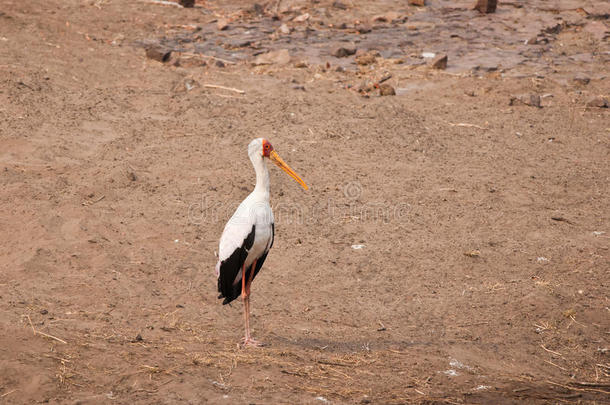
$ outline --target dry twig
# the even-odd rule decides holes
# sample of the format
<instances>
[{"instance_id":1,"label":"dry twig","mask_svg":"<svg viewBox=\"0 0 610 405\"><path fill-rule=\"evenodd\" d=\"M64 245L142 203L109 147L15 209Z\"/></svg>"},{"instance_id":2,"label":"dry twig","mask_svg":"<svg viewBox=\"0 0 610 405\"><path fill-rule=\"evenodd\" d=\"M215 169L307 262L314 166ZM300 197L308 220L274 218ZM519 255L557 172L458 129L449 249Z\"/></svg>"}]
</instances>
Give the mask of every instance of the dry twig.
<instances>
[{"instance_id":1,"label":"dry twig","mask_svg":"<svg viewBox=\"0 0 610 405\"><path fill-rule=\"evenodd\" d=\"M235 92L241 94L245 94L245 91L243 90L238 89L219 85L209 84L204 84L204 87L209 88L213 88L226 90Z\"/></svg>"},{"instance_id":2,"label":"dry twig","mask_svg":"<svg viewBox=\"0 0 610 405\"><path fill-rule=\"evenodd\" d=\"M45 332L38 331L34 328L33 324L29 315L25 315L28 319L30 325L35 335L41 335L45 337L47 337L60 342L64 344L67 344L67 342L59 338L49 334L43 333Z\"/></svg>"}]
</instances>

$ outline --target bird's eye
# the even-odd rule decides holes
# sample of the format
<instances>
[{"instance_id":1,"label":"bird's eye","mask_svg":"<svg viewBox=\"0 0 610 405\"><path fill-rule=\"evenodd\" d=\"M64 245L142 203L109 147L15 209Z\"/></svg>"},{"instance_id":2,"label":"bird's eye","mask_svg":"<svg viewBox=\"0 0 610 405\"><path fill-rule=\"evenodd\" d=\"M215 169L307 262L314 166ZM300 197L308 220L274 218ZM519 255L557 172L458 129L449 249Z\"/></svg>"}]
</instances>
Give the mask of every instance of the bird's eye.
<instances>
[{"instance_id":1,"label":"bird's eye","mask_svg":"<svg viewBox=\"0 0 610 405\"><path fill-rule=\"evenodd\" d=\"M269 144L265 144L265 149L269 149Z\"/></svg>"}]
</instances>

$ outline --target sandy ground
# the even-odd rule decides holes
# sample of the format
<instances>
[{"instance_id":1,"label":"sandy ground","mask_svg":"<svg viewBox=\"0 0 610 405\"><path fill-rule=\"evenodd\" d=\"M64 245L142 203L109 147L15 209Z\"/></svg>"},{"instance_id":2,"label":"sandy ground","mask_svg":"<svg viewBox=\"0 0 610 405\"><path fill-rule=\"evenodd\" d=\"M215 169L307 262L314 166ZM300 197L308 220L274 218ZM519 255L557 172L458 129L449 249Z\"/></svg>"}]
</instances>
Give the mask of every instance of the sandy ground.
<instances>
[{"instance_id":1,"label":"sandy ground","mask_svg":"<svg viewBox=\"0 0 610 405\"><path fill-rule=\"evenodd\" d=\"M141 1L97 0L2 1L0 9L0 403L135 404L281 404L608 403L610 387L609 320L610 123L608 109L586 104L595 96L608 96L608 16L606 2L502 2L496 15L478 16L469 2L430 1L424 9L386 1L301 1L267 2L256 8L245 1L200 2L190 9ZM253 186L254 176L245 151L250 139L264 136L311 187L307 193L278 169L271 167L272 203L276 212L276 243L253 287L253 334L268 346L243 350L237 346L242 334L242 303L223 306L217 298L214 270L216 245L226 220ZM147 58L143 47L161 43L175 51L166 64ZM289 49L289 59L253 67L256 57L275 49ZM442 51L449 55L447 70L434 70L420 53ZM359 65L354 61L383 37L387 41L372 64ZM359 54L342 58L329 56L339 41L359 49ZM380 97L375 84L387 76L397 95ZM540 96L541 108L509 101L524 94ZM219 18L228 20L228 30L218 31ZM394 11L386 22L372 17ZM284 22L291 33L277 34ZM539 44L524 44L533 34ZM211 84L244 91L206 87ZM254 44L242 40L257 34Z\"/></svg>"}]
</instances>

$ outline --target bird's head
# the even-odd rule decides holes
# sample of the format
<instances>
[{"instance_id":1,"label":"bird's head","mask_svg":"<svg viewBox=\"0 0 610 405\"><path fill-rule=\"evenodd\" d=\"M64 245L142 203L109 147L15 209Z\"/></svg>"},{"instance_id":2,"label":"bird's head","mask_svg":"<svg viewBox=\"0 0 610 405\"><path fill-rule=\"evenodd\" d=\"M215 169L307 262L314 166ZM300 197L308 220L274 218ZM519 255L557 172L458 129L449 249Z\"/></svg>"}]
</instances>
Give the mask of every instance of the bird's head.
<instances>
[{"instance_id":1,"label":"bird's head","mask_svg":"<svg viewBox=\"0 0 610 405\"><path fill-rule=\"evenodd\" d=\"M283 170L301 185L307 191L308 187L298 174L291 169L283 160L274 149L270 142L263 138L258 138L249 143L248 152L251 157L258 157L267 158Z\"/></svg>"}]
</instances>

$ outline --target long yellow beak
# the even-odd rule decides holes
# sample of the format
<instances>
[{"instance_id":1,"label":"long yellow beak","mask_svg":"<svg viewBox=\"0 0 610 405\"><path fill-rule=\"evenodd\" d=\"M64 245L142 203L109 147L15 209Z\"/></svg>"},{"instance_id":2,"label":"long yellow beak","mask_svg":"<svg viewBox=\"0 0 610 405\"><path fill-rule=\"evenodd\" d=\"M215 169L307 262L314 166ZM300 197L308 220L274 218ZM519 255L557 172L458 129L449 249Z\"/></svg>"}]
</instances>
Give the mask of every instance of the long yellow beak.
<instances>
[{"instance_id":1,"label":"long yellow beak","mask_svg":"<svg viewBox=\"0 0 610 405\"><path fill-rule=\"evenodd\" d=\"M274 150L272 150L269 155L269 157L273 163L283 170L295 180L306 190L308 190L308 186L306 184L297 173L292 170Z\"/></svg>"}]
</instances>

